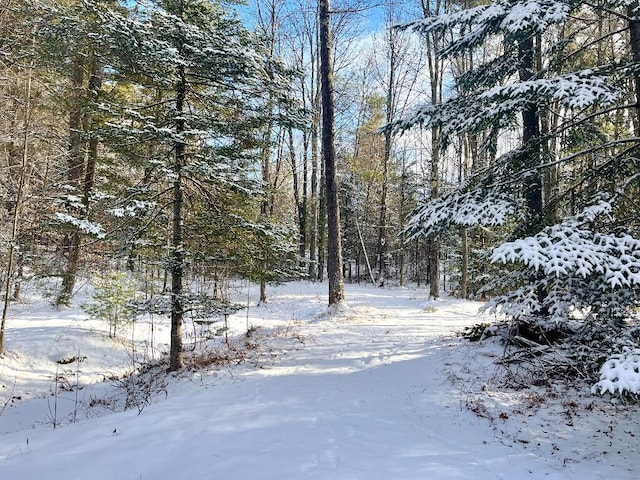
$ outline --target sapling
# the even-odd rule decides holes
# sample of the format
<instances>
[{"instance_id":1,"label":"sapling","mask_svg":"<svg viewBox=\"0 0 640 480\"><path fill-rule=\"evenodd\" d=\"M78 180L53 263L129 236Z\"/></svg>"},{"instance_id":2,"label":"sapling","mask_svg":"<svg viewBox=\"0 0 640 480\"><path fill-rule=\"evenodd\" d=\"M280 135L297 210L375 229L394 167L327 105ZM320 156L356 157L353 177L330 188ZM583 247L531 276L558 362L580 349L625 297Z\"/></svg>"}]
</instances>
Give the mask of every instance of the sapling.
<instances>
[{"instance_id":1,"label":"sapling","mask_svg":"<svg viewBox=\"0 0 640 480\"><path fill-rule=\"evenodd\" d=\"M128 322L132 322L135 318L135 309L131 304L131 300L134 298L136 289L133 280L127 277L126 273L118 272L113 270L105 273L97 277L94 281L95 290L90 301L81 306L83 310L93 317L102 320L107 321L109 325L109 337L115 338L117 333L117 327L122 324Z\"/></svg>"}]
</instances>

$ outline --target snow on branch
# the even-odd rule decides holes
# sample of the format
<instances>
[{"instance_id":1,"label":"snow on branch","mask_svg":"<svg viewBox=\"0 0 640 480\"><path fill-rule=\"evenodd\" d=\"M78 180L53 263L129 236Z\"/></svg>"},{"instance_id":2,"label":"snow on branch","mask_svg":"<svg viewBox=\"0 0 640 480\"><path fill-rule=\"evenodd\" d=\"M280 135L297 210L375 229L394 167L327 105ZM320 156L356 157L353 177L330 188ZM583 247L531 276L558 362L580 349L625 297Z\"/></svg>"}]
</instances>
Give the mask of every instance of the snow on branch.
<instances>
[{"instance_id":1,"label":"snow on branch","mask_svg":"<svg viewBox=\"0 0 640 480\"><path fill-rule=\"evenodd\" d=\"M603 77L595 76L592 70L588 69L549 79L542 79L520 82L510 85L495 87L481 94L480 98L492 99L497 98L526 98L534 95L549 98L560 101L566 108L583 108L597 103L609 104L615 101L617 97L616 92L606 84Z\"/></svg>"},{"instance_id":2,"label":"snow on branch","mask_svg":"<svg viewBox=\"0 0 640 480\"><path fill-rule=\"evenodd\" d=\"M454 54L462 50L472 48L483 42L487 37L501 33L511 35L530 30L540 32L544 31L551 25L565 21L571 9L570 3L553 0L499 0L486 5L479 6L451 13L432 16L413 22L397 26L402 29L408 29L425 34L434 33L441 34L451 29L458 28L465 33L443 50L443 56Z\"/></svg>"},{"instance_id":3,"label":"snow on branch","mask_svg":"<svg viewBox=\"0 0 640 480\"><path fill-rule=\"evenodd\" d=\"M85 219L80 219L64 213L58 212L55 215L58 221L61 223L75 226L82 232L96 237L102 239L106 237L103 227L99 223L91 222Z\"/></svg>"},{"instance_id":4,"label":"snow on branch","mask_svg":"<svg viewBox=\"0 0 640 480\"><path fill-rule=\"evenodd\" d=\"M631 394L635 395L640 394L640 349L627 349L627 351L610 356L602 366L600 372L600 379L592 388L592 394L602 394L609 393L613 395L618 395Z\"/></svg>"},{"instance_id":5,"label":"snow on branch","mask_svg":"<svg viewBox=\"0 0 640 480\"><path fill-rule=\"evenodd\" d=\"M597 232L590 226L593 222L611 214L612 206L609 201L601 200L594 205L556 225L547 227L535 236L505 243L493 250L491 262L520 264L521 268L519 276L499 278L490 288L510 291L491 300L482 309L494 313L498 311L514 319L522 317L539 315L543 312L555 321L567 321L574 310L588 312L591 317L601 322L614 321L625 321L640 304L640 241L625 233L612 234Z\"/></svg>"},{"instance_id":6,"label":"snow on branch","mask_svg":"<svg viewBox=\"0 0 640 480\"><path fill-rule=\"evenodd\" d=\"M532 29L538 31L543 31L552 24L562 23L566 19L570 9L569 5L565 2L550 0L527 0L514 2L509 0L500 3L504 6L505 14L500 27L507 32L514 33Z\"/></svg>"},{"instance_id":7,"label":"snow on branch","mask_svg":"<svg viewBox=\"0 0 640 480\"><path fill-rule=\"evenodd\" d=\"M598 204L585 210L582 214L576 217L571 217L559 224L546 228L535 236L504 243L495 249L491 257L491 262L510 263L521 263L548 276L572 276L585 278L595 274L602 274L606 283L612 288L640 285L640 241L627 234L616 235L599 233L588 228L585 224L591 221L599 214L608 213L612 207L609 203L603 201Z\"/></svg>"},{"instance_id":8,"label":"snow on branch","mask_svg":"<svg viewBox=\"0 0 640 480\"><path fill-rule=\"evenodd\" d=\"M514 215L517 210L517 206L509 197L494 193L487 194L478 190L464 193L454 192L448 195L431 200L419 207L404 230L404 234L408 236L408 240L412 240L420 236L426 236L435 234L452 224L466 227L479 226L496 226L505 224L510 216Z\"/></svg>"},{"instance_id":9,"label":"snow on branch","mask_svg":"<svg viewBox=\"0 0 640 480\"><path fill-rule=\"evenodd\" d=\"M150 202L137 200L133 200L128 204L124 206L120 207L115 207L108 210L106 212L116 217L122 218L123 217L136 217L139 213L144 213L150 209L154 208L156 206L156 202Z\"/></svg>"},{"instance_id":10,"label":"snow on branch","mask_svg":"<svg viewBox=\"0 0 640 480\"><path fill-rule=\"evenodd\" d=\"M402 24L397 26L397 28L404 29L410 29L422 33L441 32L459 25L468 25L474 23L479 23L478 18L486 19L498 13L488 7L493 5L483 5L451 13L426 17L417 21Z\"/></svg>"},{"instance_id":11,"label":"snow on branch","mask_svg":"<svg viewBox=\"0 0 640 480\"><path fill-rule=\"evenodd\" d=\"M595 75L593 71L588 69L548 79L539 79L497 86L483 92L453 98L440 105L426 104L410 115L395 122L390 127L394 133L401 133L416 126L423 128L433 126L441 126L443 138L466 132L477 132L489 126L507 127L510 121L531 102L539 104L552 101L559 101L567 108L581 109L596 104L609 104L617 100L617 93L611 86L607 85L604 77Z\"/></svg>"},{"instance_id":12,"label":"snow on branch","mask_svg":"<svg viewBox=\"0 0 640 480\"><path fill-rule=\"evenodd\" d=\"M525 107L526 103L521 99L506 100L498 102L490 101L493 99L480 98L476 95L455 97L441 105L426 104L412 114L394 123L390 126L393 133L398 134L417 126L424 128L435 126L441 127L441 133L444 140L454 135L466 132L478 132L490 126L507 127L511 119L521 110Z\"/></svg>"}]
</instances>

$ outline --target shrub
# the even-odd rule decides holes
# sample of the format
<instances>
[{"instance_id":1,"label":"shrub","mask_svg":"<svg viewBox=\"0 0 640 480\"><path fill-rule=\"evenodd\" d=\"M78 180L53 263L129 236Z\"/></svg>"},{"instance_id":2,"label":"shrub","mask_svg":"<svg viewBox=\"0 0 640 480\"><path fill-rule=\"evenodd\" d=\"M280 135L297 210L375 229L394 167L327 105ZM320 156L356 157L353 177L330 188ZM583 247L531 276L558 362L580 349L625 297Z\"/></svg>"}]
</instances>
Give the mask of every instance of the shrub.
<instances>
[{"instance_id":1,"label":"shrub","mask_svg":"<svg viewBox=\"0 0 640 480\"><path fill-rule=\"evenodd\" d=\"M116 335L118 326L127 323L132 322L135 318L135 311L130 302L134 297L136 289L134 281L124 273L111 270L96 277L94 281L94 291L90 301L82 305L82 309L93 318L106 321L109 325L109 336L113 339Z\"/></svg>"}]
</instances>

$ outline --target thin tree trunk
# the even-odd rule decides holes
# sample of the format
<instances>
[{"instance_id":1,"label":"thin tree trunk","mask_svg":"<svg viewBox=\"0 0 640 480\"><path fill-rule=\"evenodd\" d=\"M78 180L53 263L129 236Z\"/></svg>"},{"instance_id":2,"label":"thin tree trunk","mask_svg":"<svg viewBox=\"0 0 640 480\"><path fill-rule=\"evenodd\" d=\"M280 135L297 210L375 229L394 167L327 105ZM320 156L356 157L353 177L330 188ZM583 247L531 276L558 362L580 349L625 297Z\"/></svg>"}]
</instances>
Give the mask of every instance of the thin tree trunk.
<instances>
[{"instance_id":1,"label":"thin tree trunk","mask_svg":"<svg viewBox=\"0 0 640 480\"><path fill-rule=\"evenodd\" d=\"M184 264L183 229L183 211L182 170L186 164L186 144L180 140L175 142L174 147L175 154L174 165L173 200L173 211L171 245L171 325L170 362L169 371L176 371L183 367L182 327L183 323L183 286ZM179 66L177 71L179 80L176 89L176 115L175 128L178 138L186 131L186 123L182 115L185 108L186 91L187 87L184 66Z\"/></svg>"},{"instance_id":2,"label":"thin tree trunk","mask_svg":"<svg viewBox=\"0 0 640 480\"><path fill-rule=\"evenodd\" d=\"M344 301L344 286L340 223L340 212L338 200L338 186L335 168L334 120L333 71L331 55L332 39L330 24L330 0L320 0L319 6L320 20L320 42L322 101L322 147L325 170L325 176L328 238L327 243L327 273L329 285L329 305L335 305Z\"/></svg>"},{"instance_id":3,"label":"thin tree trunk","mask_svg":"<svg viewBox=\"0 0 640 480\"><path fill-rule=\"evenodd\" d=\"M469 252L468 233L467 228L461 226L460 230L461 242L461 269L460 292L460 298L466 299L468 295L468 281L469 259Z\"/></svg>"},{"instance_id":4,"label":"thin tree trunk","mask_svg":"<svg viewBox=\"0 0 640 480\"><path fill-rule=\"evenodd\" d=\"M640 6L638 1L634 1L627 9L629 32L630 30L630 43L633 62L637 65L640 65L640 18L638 13ZM636 136L640 136L640 73L636 68L634 75L635 98L636 96L634 122Z\"/></svg>"},{"instance_id":5,"label":"thin tree trunk","mask_svg":"<svg viewBox=\"0 0 640 480\"><path fill-rule=\"evenodd\" d=\"M315 22L315 32L309 35L309 46L312 53L311 59L311 77L310 81L311 87L311 108L313 112L310 133L311 155L310 205L309 246L309 279L315 282L321 274L319 272L319 251L318 244L319 214L318 169L319 161L318 154L320 114L320 86L319 65L319 55L317 54L319 31L318 22ZM313 53L315 49L315 56Z\"/></svg>"},{"instance_id":6,"label":"thin tree trunk","mask_svg":"<svg viewBox=\"0 0 640 480\"><path fill-rule=\"evenodd\" d=\"M439 280L440 274L439 262L440 252L440 244L439 239L435 236L431 236L428 241L429 247L429 255L428 259L429 267L429 283L430 297L434 299L439 298L440 288ZM440 160L439 149L439 129L436 127L431 130L432 153L431 158L431 188L430 193L432 199L438 198L439 192L439 164Z\"/></svg>"},{"instance_id":7,"label":"thin tree trunk","mask_svg":"<svg viewBox=\"0 0 640 480\"><path fill-rule=\"evenodd\" d=\"M260 281L260 293L259 304L265 304L267 300L267 296L266 281L263 277Z\"/></svg>"},{"instance_id":8,"label":"thin tree trunk","mask_svg":"<svg viewBox=\"0 0 640 480\"><path fill-rule=\"evenodd\" d=\"M313 123L311 133L311 158L312 164L310 193L311 197L310 203L311 207L311 214L309 230L310 235L309 244L309 279L315 282L318 278L318 259L317 250L318 222L318 141L317 114L314 115Z\"/></svg>"},{"instance_id":9,"label":"thin tree trunk","mask_svg":"<svg viewBox=\"0 0 640 480\"><path fill-rule=\"evenodd\" d=\"M407 200L406 197L406 187L407 179L406 156L403 152L402 159L402 168L400 188L399 220L400 224L400 231L403 231L405 226L405 208ZM405 261L406 243L402 241L400 242L399 267L399 280L401 288L405 283Z\"/></svg>"},{"instance_id":10,"label":"thin tree trunk","mask_svg":"<svg viewBox=\"0 0 640 480\"><path fill-rule=\"evenodd\" d=\"M441 60L439 57L439 44L438 39L428 34L426 39L428 54L428 61L429 75L431 90L431 101L433 105L441 104L442 97L442 77ZM428 249L429 281L430 297L435 299L439 297L440 286L439 281L440 267L439 269L440 246L440 242L435 236L431 236L428 240ZM440 152L439 153L440 132L439 127L431 127L431 146L432 152L431 157L430 182L431 186L430 191L431 199L437 198L439 194L439 174ZM440 13L442 7L441 0L436 0L435 5L426 0L421 0L422 8L425 17Z\"/></svg>"},{"instance_id":11,"label":"thin tree trunk","mask_svg":"<svg viewBox=\"0 0 640 480\"><path fill-rule=\"evenodd\" d=\"M320 181L319 188L318 211L317 236L317 278L320 282L324 281L325 261L326 256L325 253L327 242L326 228L327 226L327 214L326 191L326 181L325 164L323 160L320 164Z\"/></svg>"},{"instance_id":12,"label":"thin tree trunk","mask_svg":"<svg viewBox=\"0 0 640 480\"><path fill-rule=\"evenodd\" d=\"M392 146L392 142L393 138L390 130L386 129L384 135L384 142L382 182L380 200L379 225L378 235L377 254L379 273L378 284L382 286L387 275L388 266L386 257L387 251L387 208L388 178L389 164L391 160ZM396 68L396 59L395 30L390 29L388 34L390 51L389 62L389 74L386 101L386 124L390 125L393 120L395 101L394 95Z\"/></svg>"},{"instance_id":13,"label":"thin tree trunk","mask_svg":"<svg viewBox=\"0 0 640 480\"><path fill-rule=\"evenodd\" d=\"M292 128L288 127L288 133L289 149L292 175L294 199L295 201L298 221L299 239L298 253L304 266L304 261L306 246L306 225L307 221L306 202L306 189L303 184L303 189L302 198L301 198L299 181L294 144Z\"/></svg>"}]
</instances>

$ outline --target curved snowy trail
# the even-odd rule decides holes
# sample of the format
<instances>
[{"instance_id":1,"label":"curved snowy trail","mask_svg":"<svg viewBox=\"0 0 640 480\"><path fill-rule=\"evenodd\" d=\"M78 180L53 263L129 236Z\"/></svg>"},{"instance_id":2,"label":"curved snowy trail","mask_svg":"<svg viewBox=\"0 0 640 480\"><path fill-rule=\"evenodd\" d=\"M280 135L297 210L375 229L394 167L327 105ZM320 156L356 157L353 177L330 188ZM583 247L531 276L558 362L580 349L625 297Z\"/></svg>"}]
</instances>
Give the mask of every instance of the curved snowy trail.
<instances>
[{"instance_id":1,"label":"curved snowy trail","mask_svg":"<svg viewBox=\"0 0 640 480\"><path fill-rule=\"evenodd\" d=\"M426 309L419 292L405 290L389 291L353 286L348 290L349 308L341 317L322 318L324 296L314 291L291 292L281 287L267 307L251 310L251 322L266 325L282 322L293 325L305 341L260 368L245 366L211 376L196 374L190 380L180 379L170 385L168 399L149 406L138 416L135 410L96 418L55 430L41 428L0 435L0 479L159 479L272 480L315 479L319 480L532 479L637 479L636 467L577 454L575 463L550 457L529 441L497 440L495 425L466 408L470 393L464 390L477 380L473 373L490 367L492 360L481 355L468 356L472 350L452 335L454 331L477 321L477 304L441 300Z\"/></svg>"}]
</instances>

